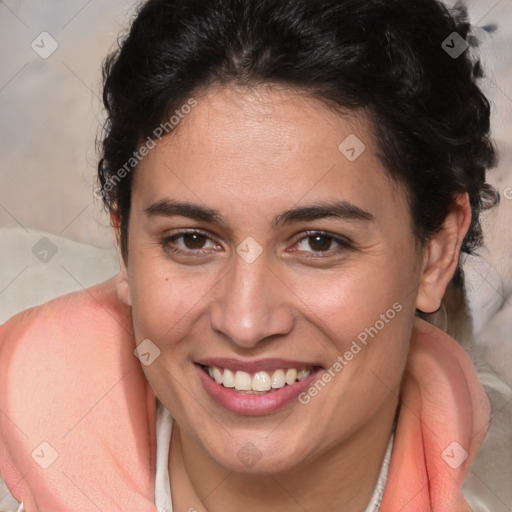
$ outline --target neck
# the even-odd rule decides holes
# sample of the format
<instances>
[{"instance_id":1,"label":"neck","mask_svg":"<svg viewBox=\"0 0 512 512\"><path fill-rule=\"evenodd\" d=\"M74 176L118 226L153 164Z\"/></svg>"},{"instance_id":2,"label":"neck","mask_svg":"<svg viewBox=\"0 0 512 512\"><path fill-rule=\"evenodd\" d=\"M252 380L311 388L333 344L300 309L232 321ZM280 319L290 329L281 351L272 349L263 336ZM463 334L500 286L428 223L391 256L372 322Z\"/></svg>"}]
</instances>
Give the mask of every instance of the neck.
<instances>
[{"instance_id":1,"label":"neck","mask_svg":"<svg viewBox=\"0 0 512 512\"><path fill-rule=\"evenodd\" d=\"M330 510L365 512L377 483L392 429L397 403L393 402L390 406L351 437L310 462L282 473L245 474L228 471L215 463L201 447L174 423L169 458L169 470L174 510L178 512L238 512L242 510L253 512L264 510L268 512L296 511L323 512Z\"/></svg>"}]
</instances>

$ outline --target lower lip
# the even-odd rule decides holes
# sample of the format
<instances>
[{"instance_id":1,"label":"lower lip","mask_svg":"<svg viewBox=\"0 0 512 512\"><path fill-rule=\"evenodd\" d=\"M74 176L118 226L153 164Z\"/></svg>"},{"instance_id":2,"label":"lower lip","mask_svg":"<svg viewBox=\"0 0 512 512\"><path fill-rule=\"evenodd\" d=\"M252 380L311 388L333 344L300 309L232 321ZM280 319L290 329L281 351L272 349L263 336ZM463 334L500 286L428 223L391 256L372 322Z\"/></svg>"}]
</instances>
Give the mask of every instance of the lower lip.
<instances>
[{"instance_id":1,"label":"lower lip","mask_svg":"<svg viewBox=\"0 0 512 512\"><path fill-rule=\"evenodd\" d=\"M282 388L266 394L242 394L238 393L231 388L226 388L215 381L203 370L201 366L196 365L201 380L207 392L213 399L217 403L229 411L240 414L247 415L262 415L271 413L280 410L296 400L301 393L307 390L313 381L317 380L319 374L322 370L320 369L314 372L306 378L291 385L286 385Z\"/></svg>"}]
</instances>

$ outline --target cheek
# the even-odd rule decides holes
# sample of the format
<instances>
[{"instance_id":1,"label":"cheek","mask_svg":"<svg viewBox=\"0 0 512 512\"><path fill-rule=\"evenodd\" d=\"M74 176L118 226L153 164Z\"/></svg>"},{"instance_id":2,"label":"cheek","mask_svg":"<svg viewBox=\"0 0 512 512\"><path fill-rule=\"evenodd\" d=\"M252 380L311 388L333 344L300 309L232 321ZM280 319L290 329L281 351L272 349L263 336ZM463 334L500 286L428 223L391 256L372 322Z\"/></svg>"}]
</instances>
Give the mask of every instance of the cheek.
<instances>
[{"instance_id":1,"label":"cheek","mask_svg":"<svg viewBox=\"0 0 512 512\"><path fill-rule=\"evenodd\" d=\"M295 279L290 286L302 305L303 314L320 328L328 329L335 338L345 340L358 334L379 321L382 315L395 319L397 309L412 311L410 305L414 303L415 296L410 291L414 280L413 273L400 265L393 265L390 261L372 262L356 265L338 272L322 273L310 273Z\"/></svg>"},{"instance_id":2,"label":"cheek","mask_svg":"<svg viewBox=\"0 0 512 512\"><path fill-rule=\"evenodd\" d=\"M397 391L406 360L415 309L415 294L410 292L415 279L413 267L388 260L358 268L353 267L346 274L342 271L337 278L331 274L297 281L294 291L304 305L301 312L315 327L316 332L321 331L329 343L326 353L336 376L341 370L342 380L336 378L338 399L334 402L348 404L358 400L367 404L376 404L386 396L391 388Z\"/></svg>"},{"instance_id":3,"label":"cheek","mask_svg":"<svg viewBox=\"0 0 512 512\"><path fill-rule=\"evenodd\" d=\"M176 265L172 265L159 255L155 257L154 248L146 251L142 249L138 250L131 261L130 282L132 305L132 314L135 334L138 341L146 338L169 342L180 338L196 320L201 308L202 304L217 281L211 273L192 268L179 269Z\"/></svg>"}]
</instances>

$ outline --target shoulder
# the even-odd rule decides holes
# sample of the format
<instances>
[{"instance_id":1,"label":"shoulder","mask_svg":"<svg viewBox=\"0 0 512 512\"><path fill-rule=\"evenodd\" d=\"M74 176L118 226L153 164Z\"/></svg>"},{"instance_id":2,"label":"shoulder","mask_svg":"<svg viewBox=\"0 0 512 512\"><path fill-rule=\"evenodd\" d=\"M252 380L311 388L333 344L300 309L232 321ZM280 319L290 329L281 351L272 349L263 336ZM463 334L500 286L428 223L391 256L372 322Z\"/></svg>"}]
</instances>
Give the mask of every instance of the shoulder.
<instances>
[{"instance_id":1,"label":"shoulder","mask_svg":"<svg viewBox=\"0 0 512 512\"><path fill-rule=\"evenodd\" d=\"M88 495L105 504L106 509L114 509L114 503L123 504L125 510L127 501L135 500L143 509L151 490L151 468L154 463L154 398L145 378L140 362L134 355L135 343L131 320L131 310L117 296L118 276L99 285L60 297L15 315L0 327L0 452L0 472L11 494L30 509L36 503L46 510L56 510L54 503L78 503L85 499L66 478L66 474L74 474L74 481L88 488ZM108 472L110 487L120 491L111 495L102 484ZM135 493L126 483L140 481ZM84 460L95 461L91 464L83 464Z\"/></svg>"},{"instance_id":2,"label":"shoulder","mask_svg":"<svg viewBox=\"0 0 512 512\"><path fill-rule=\"evenodd\" d=\"M120 301L117 296L117 286L120 278L116 276L111 279L95 286L79 291L67 294L21 312L12 317L0 326L0 350L13 343L32 334L43 335L49 333L76 330L78 326L93 328L98 327L105 319L110 324L120 324L120 328L124 327L129 317L129 308Z\"/></svg>"},{"instance_id":3,"label":"shoulder","mask_svg":"<svg viewBox=\"0 0 512 512\"><path fill-rule=\"evenodd\" d=\"M77 306L92 308L105 306L112 307L118 300L115 293L119 278L117 276L94 286L60 296L44 303L25 310L13 316L0 326L0 330L25 322L30 322L36 320L40 320L46 317L50 317L69 315L76 316L77 313L82 314L84 310L76 310Z\"/></svg>"},{"instance_id":4,"label":"shoulder","mask_svg":"<svg viewBox=\"0 0 512 512\"><path fill-rule=\"evenodd\" d=\"M60 386L67 387L70 382L81 381L94 370L97 375L115 373L116 366L121 363L120 359L133 357L134 342L130 308L120 301L117 296L118 276L105 282L87 289L65 295L19 313L0 326L0 408L3 404L8 409L14 404L8 400L19 402L30 392L37 393L34 382L44 380L47 385L46 391L53 392ZM26 403L37 404L34 396Z\"/></svg>"}]
</instances>

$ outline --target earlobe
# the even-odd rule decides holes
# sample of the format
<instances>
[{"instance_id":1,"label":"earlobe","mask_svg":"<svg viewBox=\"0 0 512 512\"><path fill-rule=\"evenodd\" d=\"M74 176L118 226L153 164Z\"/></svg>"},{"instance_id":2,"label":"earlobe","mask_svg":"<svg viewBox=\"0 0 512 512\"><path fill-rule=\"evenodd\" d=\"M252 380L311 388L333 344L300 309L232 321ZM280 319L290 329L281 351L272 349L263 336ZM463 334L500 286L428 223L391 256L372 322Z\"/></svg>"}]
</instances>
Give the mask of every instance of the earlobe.
<instances>
[{"instance_id":1,"label":"earlobe","mask_svg":"<svg viewBox=\"0 0 512 512\"><path fill-rule=\"evenodd\" d=\"M416 308L425 313L433 313L439 308L446 289L458 266L461 246L471 222L471 210L468 193L465 193L457 197L451 210L444 221L442 228L429 242L424 254L424 258L417 298Z\"/></svg>"},{"instance_id":2,"label":"earlobe","mask_svg":"<svg viewBox=\"0 0 512 512\"><path fill-rule=\"evenodd\" d=\"M118 251L118 256L120 263L120 271L118 275L119 282L116 287L119 300L129 306L132 305L129 285L128 274L127 269L124 262L119 250Z\"/></svg>"},{"instance_id":3,"label":"earlobe","mask_svg":"<svg viewBox=\"0 0 512 512\"><path fill-rule=\"evenodd\" d=\"M120 239L120 225L119 218L116 214L112 213L110 217L111 219L111 225L114 233L115 245L120 267L120 269L117 277L118 281L116 287L117 295L119 300L128 306L132 305L130 290L129 286L128 271L126 264L122 255Z\"/></svg>"}]
</instances>

